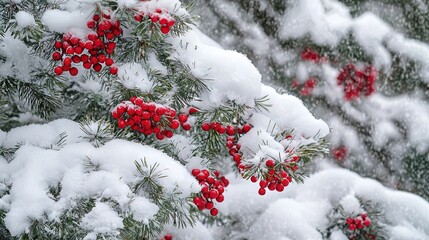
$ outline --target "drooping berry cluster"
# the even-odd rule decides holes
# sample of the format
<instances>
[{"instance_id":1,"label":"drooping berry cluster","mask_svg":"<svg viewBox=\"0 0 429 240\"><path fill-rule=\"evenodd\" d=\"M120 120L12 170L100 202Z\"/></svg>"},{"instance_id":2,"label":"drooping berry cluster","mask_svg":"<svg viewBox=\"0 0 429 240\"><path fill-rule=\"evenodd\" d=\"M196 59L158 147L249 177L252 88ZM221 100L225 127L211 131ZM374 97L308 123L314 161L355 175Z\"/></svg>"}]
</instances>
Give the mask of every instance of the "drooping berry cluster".
<instances>
[{"instance_id":1,"label":"drooping berry cluster","mask_svg":"<svg viewBox=\"0 0 429 240\"><path fill-rule=\"evenodd\" d=\"M160 26L160 31L164 34L168 34L173 26L175 25L175 20L168 12L168 10L164 9L156 9L155 12L149 12L145 13L144 11L140 11L136 14L134 15L134 19L139 22L143 21L144 17L145 17L153 23L158 23Z\"/></svg>"},{"instance_id":2,"label":"drooping berry cluster","mask_svg":"<svg viewBox=\"0 0 429 240\"><path fill-rule=\"evenodd\" d=\"M171 234L168 234L164 236L159 240L173 240L173 238Z\"/></svg>"},{"instance_id":3,"label":"drooping berry cluster","mask_svg":"<svg viewBox=\"0 0 429 240\"><path fill-rule=\"evenodd\" d=\"M206 122L201 125L202 130L205 131L214 131L220 134L224 134L228 135L226 139L226 147L228 148L229 152L233 159L236 163L237 166L240 166L241 160L241 155L237 152L239 151L241 146L237 142L241 134L242 134L246 133L250 131L252 127L250 124L244 124L240 127L238 126L234 127L233 125L228 125L226 126L218 122Z\"/></svg>"},{"instance_id":4,"label":"drooping berry cluster","mask_svg":"<svg viewBox=\"0 0 429 240\"><path fill-rule=\"evenodd\" d=\"M292 83L292 88L297 88L301 87L299 93L302 96L306 96L310 95L313 90L316 86L317 85L317 81L314 77L310 78L303 84L299 84L301 83L297 80L293 80Z\"/></svg>"},{"instance_id":5,"label":"drooping berry cluster","mask_svg":"<svg viewBox=\"0 0 429 240\"><path fill-rule=\"evenodd\" d=\"M146 135L150 135L154 134L158 140L163 140L165 136L170 139L173 135L173 131L178 129L181 126L183 130L187 131L191 129L191 126L188 122L188 115L184 114L177 114L174 109L151 102L146 102L140 97L132 97L129 101L125 101L117 105L112 112L112 117L118 120L118 127L122 129L128 126L131 130L140 132Z\"/></svg>"},{"instance_id":6,"label":"drooping berry cluster","mask_svg":"<svg viewBox=\"0 0 429 240\"><path fill-rule=\"evenodd\" d=\"M377 70L372 66L368 66L362 70L358 69L354 64L350 64L342 68L337 78L337 85L344 85L345 100L349 101L359 98L362 93L366 96L369 96L375 92L375 84L377 77Z\"/></svg>"},{"instance_id":7,"label":"drooping berry cluster","mask_svg":"<svg viewBox=\"0 0 429 240\"><path fill-rule=\"evenodd\" d=\"M346 158L348 150L347 149L345 146L341 146L332 150L331 151L332 156L335 160L339 162L343 162Z\"/></svg>"},{"instance_id":8,"label":"drooping berry cluster","mask_svg":"<svg viewBox=\"0 0 429 240\"><path fill-rule=\"evenodd\" d=\"M251 176L250 180L255 183L259 180L259 184L260 188L257 192L261 195L266 195L266 188L271 191L275 191L282 192L289 184L294 179L288 174L287 169L294 172L298 170L298 167L296 163L300 160L299 156L294 155L283 163L277 162L272 159L265 160L266 171L259 175L260 176L254 175Z\"/></svg>"},{"instance_id":9,"label":"drooping berry cluster","mask_svg":"<svg viewBox=\"0 0 429 240\"><path fill-rule=\"evenodd\" d=\"M200 211L202 211L206 209L210 210L210 214L215 217L218 213L218 209L214 207L214 201L221 203L225 200L223 195L225 188L229 185L229 181L224 176L220 176L220 173L216 170L211 173L207 170L193 169L192 174L199 182L202 187L201 191L198 195L193 198L193 201Z\"/></svg>"},{"instance_id":10,"label":"drooping berry cluster","mask_svg":"<svg viewBox=\"0 0 429 240\"><path fill-rule=\"evenodd\" d=\"M82 63L82 65L86 70L91 68L97 72L101 72L103 65L110 67L110 73L116 75L119 69L114 65L114 61L111 57L115 50L116 46L115 39L123 33L118 20L112 20L109 14L103 14L101 17L97 14L93 16L93 20L88 21L87 24L88 28L92 29L96 32L89 33L86 39L82 39L71 33L65 33L63 36L62 41L56 41L54 47L59 50L52 53L52 59L55 61L62 61L62 65L56 66L54 69L55 74L60 75L67 71L73 76L78 75L78 69L71 65Z\"/></svg>"}]
</instances>

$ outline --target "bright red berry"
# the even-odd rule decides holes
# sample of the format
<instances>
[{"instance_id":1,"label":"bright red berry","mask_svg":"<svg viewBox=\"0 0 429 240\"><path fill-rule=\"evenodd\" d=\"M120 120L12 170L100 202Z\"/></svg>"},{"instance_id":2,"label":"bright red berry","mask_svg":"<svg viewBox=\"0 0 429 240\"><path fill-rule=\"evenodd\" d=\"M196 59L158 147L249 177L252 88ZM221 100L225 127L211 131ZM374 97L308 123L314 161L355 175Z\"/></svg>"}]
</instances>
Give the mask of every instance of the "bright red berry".
<instances>
[{"instance_id":1,"label":"bright red berry","mask_svg":"<svg viewBox=\"0 0 429 240\"><path fill-rule=\"evenodd\" d=\"M216 216L218 213L218 209L214 208L213 207L210 211L210 213L212 216Z\"/></svg>"},{"instance_id":2,"label":"bright red berry","mask_svg":"<svg viewBox=\"0 0 429 240\"><path fill-rule=\"evenodd\" d=\"M61 75L63 72L63 68L59 66L55 67L54 71L56 75Z\"/></svg>"},{"instance_id":3,"label":"bright red berry","mask_svg":"<svg viewBox=\"0 0 429 240\"><path fill-rule=\"evenodd\" d=\"M111 67L110 70L109 70L112 75L116 75L118 72L118 68L116 67Z\"/></svg>"}]
</instances>

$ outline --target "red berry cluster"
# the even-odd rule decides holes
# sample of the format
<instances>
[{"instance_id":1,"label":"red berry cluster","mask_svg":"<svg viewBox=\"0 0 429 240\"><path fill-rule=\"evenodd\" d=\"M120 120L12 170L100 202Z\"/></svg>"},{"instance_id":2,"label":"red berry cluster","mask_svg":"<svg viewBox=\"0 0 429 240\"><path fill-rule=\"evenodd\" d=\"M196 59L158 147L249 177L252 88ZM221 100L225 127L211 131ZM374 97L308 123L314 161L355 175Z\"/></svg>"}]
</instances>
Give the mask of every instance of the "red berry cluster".
<instances>
[{"instance_id":1,"label":"red berry cluster","mask_svg":"<svg viewBox=\"0 0 429 240\"><path fill-rule=\"evenodd\" d=\"M164 9L156 9L155 12L144 13L143 11L139 11L138 13L134 15L134 19L139 22L143 21L143 18L146 16L152 23L156 23L158 22L160 26L160 31L164 34L168 34L173 26L175 25L175 20L168 12L168 10Z\"/></svg>"},{"instance_id":2,"label":"red berry cluster","mask_svg":"<svg viewBox=\"0 0 429 240\"><path fill-rule=\"evenodd\" d=\"M346 158L348 150L347 149L345 146L341 146L337 148L336 148L331 151L332 157L339 162L343 162Z\"/></svg>"},{"instance_id":3,"label":"red berry cluster","mask_svg":"<svg viewBox=\"0 0 429 240\"><path fill-rule=\"evenodd\" d=\"M223 202L224 198L223 193L225 188L229 185L229 181L223 176L220 177L220 173L216 170L211 173L207 170L193 169L192 174L199 182L202 187L201 191L198 195L193 198L193 201L200 211L206 209L210 210L210 214L215 217L218 213L218 209L214 207L214 201Z\"/></svg>"},{"instance_id":4,"label":"red berry cluster","mask_svg":"<svg viewBox=\"0 0 429 240\"><path fill-rule=\"evenodd\" d=\"M296 79L292 81L292 88L297 88L301 86L299 93L302 96L306 96L310 95L312 91L316 86L317 84L317 80L314 78L309 78L304 84L300 84L298 80L296 80Z\"/></svg>"},{"instance_id":5,"label":"red berry cluster","mask_svg":"<svg viewBox=\"0 0 429 240\"><path fill-rule=\"evenodd\" d=\"M349 238L350 239L354 239L359 235L365 234L366 239L375 239L374 235L362 232L357 232L359 231L363 231L371 225L371 220L367 215L366 213L363 213L358 216L354 218L348 218L346 219L346 223L348 231L350 231Z\"/></svg>"},{"instance_id":6,"label":"red berry cluster","mask_svg":"<svg viewBox=\"0 0 429 240\"><path fill-rule=\"evenodd\" d=\"M157 105L151 102L145 102L141 97L132 97L129 101L125 101L117 105L112 112L112 117L118 120L118 127L122 129L128 126L134 131L137 131L146 135L150 135L154 134L158 140L163 140L165 136L170 139L173 135L173 131L178 129L180 126L186 131L190 130L191 126L187 121L189 116L185 114L179 114L178 116L174 109L168 107Z\"/></svg>"},{"instance_id":7,"label":"red berry cluster","mask_svg":"<svg viewBox=\"0 0 429 240\"><path fill-rule=\"evenodd\" d=\"M316 63L322 63L327 61L327 59L326 57L322 57L315 51L309 48L307 48L302 51L301 54L301 59L305 61L310 61Z\"/></svg>"},{"instance_id":8,"label":"red berry cluster","mask_svg":"<svg viewBox=\"0 0 429 240\"><path fill-rule=\"evenodd\" d=\"M172 240L173 238L171 234L168 234L164 236L159 240Z\"/></svg>"},{"instance_id":9,"label":"red berry cluster","mask_svg":"<svg viewBox=\"0 0 429 240\"><path fill-rule=\"evenodd\" d=\"M362 229L371 225L371 219L365 214L367 213L363 213L358 216L354 218L347 218L346 221L347 226L348 224L348 228L350 231L354 231L357 229Z\"/></svg>"},{"instance_id":10,"label":"red berry cluster","mask_svg":"<svg viewBox=\"0 0 429 240\"><path fill-rule=\"evenodd\" d=\"M347 101L359 98L362 92L365 96L369 96L375 92L375 82L377 78L377 70L372 66L367 66L364 70L357 69L356 65L350 64L341 70L337 78L337 85L344 85L345 98Z\"/></svg>"},{"instance_id":11,"label":"red berry cluster","mask_svg":"<svg viewBox=\"0 0 429 240\"><path fill-rule=\"evenodd\" d=\"M261 195L266 195L266 188L271 191L275 191L282 192L289 184L293 180L286 170L289 169L294 172L298 170L298 166L295 164L300 160L300 156L294 156L290 159L285 161L285 163L277 163L271 159L266 160L265 163L267 170L262 176L258 176L262 179L259 179L256 175L251 176L250 180L255 183L259 180L259 184L260 188L257 192Z\"/></svg>"},{"instance_id":12,"label":"red berry cluster","mask_svg":"<svg viewBox=\"0 0 429 240\"><path fill-rule=\"evenodd\" d=\"M87 35L87 39L81 39L73 34L67 33L63 35L62 41L56 41L54 47L59 50L51 54L54 61L62 61L62 65L54 67L55 74L60 75L65 71L69 71L70 75L75 76L78 74L78 69L72 66L72 63L76 64L81 63L86 70L91 68L97 72L101 72L103 65L110 67L110 73L115 75L118 71L117 67L113 66L114 62L110 55L113 54L116 47L115 38L119 37L122 33L119 20L113 21L109 14L103 14L101 18L98 14L93 16L93 20L87 21L87 26L95 31L97 33L91 33Z\"/></svg>"}]
</instances>

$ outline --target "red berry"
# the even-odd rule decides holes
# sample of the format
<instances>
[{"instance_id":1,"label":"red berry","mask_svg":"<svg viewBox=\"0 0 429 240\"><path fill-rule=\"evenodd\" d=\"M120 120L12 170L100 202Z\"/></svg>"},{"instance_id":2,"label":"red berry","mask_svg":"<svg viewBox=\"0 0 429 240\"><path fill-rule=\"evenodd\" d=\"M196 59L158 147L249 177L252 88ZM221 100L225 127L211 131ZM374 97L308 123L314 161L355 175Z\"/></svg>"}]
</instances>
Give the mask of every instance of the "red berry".
<instances>
[{"instance_id":1,"label":"red berry","mask_svg":"<svg viewBox=\"0 0 429 240\"><path fill-rule=\"evenodd\" d=\"M114 33L110 32L107 32L105 35L108 40L112 40L115 36Z\"/></svg>"},{"instance_id":2,"label":"red berry","mask_svg":"<svg viewBox=\"0 0 429 240\"><path fill-rule=\"evenodd\" d=\"M197 180L201 181L206 179L206 175L202 172L201 172L196 176Z\"/></svg>"},{"instance_id":3,"label":"red berry","mask_svg":"<svg viewBox=\"0 0 429 240\"><path fill-rule=\"evenodd\" d=\"M266 162L266 166L269 168L271 168L275 166L275 165L274 161L270 159L271 160L267 160Z\"/></svg>"},{"instance_id":4,"label":"red berry","mask_svg":"<svg viewBox=\"0 0 429 240\"><path fill-rule=\"evenodd\" d=\"M367 227L371 225L371 220L367 219L366 218L363 222L363 225Z\"/></svg>"},{"instance_id":5,"label":"red berry","mask_svg":"<svg viewBox=\"0 0 429 240\"><path fill-rule=\"evenodd\" d=\"M164 135L162 134L156 134L156 138L159 140L163 140L164 139Z\"/></svg>"},{"instance_id":6,"label":"red berry","mask_svg":"<svg viewBox=\"0 0 429 240\"><path fill-rule=\"evenodd\" d=\"M116 67L111 67L110 70L109 70L112 75L116 75L118 72L118 68Z\"/></svg>"},{"instance_id":7,"label":"red berry","mask_svg":"<svg viewBox=\"0 0 429 240\"><path fill-rule=\"evenodd\" d=\"M139 14L135 14L137 15L134 15L134 19L138 22L141 22L143 18L143 16Z\"/></svg>"},{"instance_id":8,"label":"red berry","mask_svg":"<svg viewBox=\"0 0 429 240\"><path fill-rule=\"evenodd\" d=\"M60 52L54 52L52 55L52 57L54 61L58 61L61 60L62 56Z\"/></svg>"},{"instance_id":9,"label":"red berry","mask_svg":"<svg viewBox=\"0 0 429 240\"><path fill-rule=\"evenodd\" d=\"M251 176L250 180L252 180L250 181L254 183L257 182L258 178L255 176Z\"/></svg>"},{"instance_id":10,"label":"red berry","mask_svg":"<svg viewBox=\"0 0 429 240\"><path fill-rule=\"evenodd\" d=\"M75 55L73 56L71 57L73 58L71 58L74 63L78 63L81 62L81 58L79 56Z\"/></svg>"},{"instance_id":11,"label":"red berry","mask_svg":"<svg viewBox=\"0 0 429 240\"><path fill-rule=\"evenodd\" d=\"M97 14L96 13L93 17L94 22L95 21L99 21L100 20L100 16Z\"/></svg>"},{"instance_id":12,"label":"red berry","mask_svg":"<svg viewBox=\"0 0 429 240\"><path fill-rule=\"evenodd\" d=\"M75 36L74 36L70 38L70 43L74 45L77 45L79 42L80 41L79 38L78 38Z\"/></svg>"},{"instance_id":13,"label":"red berry","mask_svg":"<svg viewBox=\"0 0 429 240\"><path fill-rule=\"evenodd\" d=\"M72 62L71 58L67 57L65 59L64 57L63 64L65 66L70 66Z\"/></svg>"},{"instance_id":14,"label":"red berry","mask_svg":"<svg viewBox=\"0 0 429 240\"><path fill-rule=\"evenodd\" d=\"M205 204L205 208L208 209L212 209L214 207L214 203L212 202L208 202Z\"/></svg>"},{"instance_id":15,"label":"red berry","mask_svg":"<svg viewBox=\"0 0 429 240\"><path fill-rule=\"evenodd\" d=\"M62 42L58 41L57 41L54 43L54 47L57 49L61 49L62 47Z\"/></svg>"},{"instance_id":16,"label":"red berry","mask_svg":"<svg viewBox=\"0 0 429 240\"><path fill-rule=\"evenodd\" d=\"M235 130L233 126L229 125L230 126L227 126L226 134L230 136L234 135L235 134Z\"/></svg>"},{"instance_id":17,"label":"red berry","mask_svg":"<svg viewBox=\"0 0 429 240\"><path fill-rule=\"evenodd\" d=\"M172 27L175 23L175 20L174 19L170 19L167 24L168 27Z\"/></svg>"},{"instance_id":18,"label":"red berry","mask_svg":"<svg viewBox=\"0 0 429 240\"><path fill-rule=\"evenodd\" d=\"M186 122L188 120L188 116L185 114L180 114L178 117L179 122L182 123Z\"/></svg>"},{"instance_id":19,"label":"red berry","mask_svg":"<svg viewBox=\"0 0 429 240\"><path fill-rule=\"evenodd\" d=\"M93 65L93 69L97 72L100 72L102 68L102 65L98 63L97 63Z\"/></svg>"},{"instance_id":20,"label":"red berry","mask_svg":"<svg viewBox=\"0 0 429 240\"><path fill-rule=\"evenodd\" d=\"M172 240L172 238L173 240L172 235L168 234L164 236L164 240Z\"/></svg>"},{"instance_id":21,"label":"red berry","mask_svg":"<svg viewBox=\"0 0 429 240\"><path fill-rule=\"evenodd\" d=\"M87 54L84 54L80 56L82 62L85 62L89 60L89 58Z\"/></svg>"},{"instance_id":22,"label":"red berry","mask_svg":"<svg viewBox=\"0 0 429 240\"><path fill-rule=\"evenodd\" d=\"M126 122L122 119L121 118L118 122L118 127L122 129L126 127Z\"/></svg>"},{"instance_id":23,"label":"red berry","mask_svg":"<svg viewBox=\"0 0 429 240\"><path fill-rule=\"evenodd\" d=\"M66 49L66 53L70 55L74 54L74 48L70 46Z\"/></svg>"},{"instance_id":24,"label":"red berry","mask_svg":"<svg viewBox=\"0 0 429 240\"><path fill-rule=\"evenodd\" d=\"M91 50L92 50L94 46L92 41L87 41L84 46L85 46L86 49Z\"/></svg>"},{"instance_id":25,"label":"red berry","mask_svg":"<svg viewBox=\"0 0 429 240\"><path fill-rule=\"evenodd\" d=\"M161 18L159 21L160 24L162 25L166 25L168 22L169 21L165 18Z\"/></svg>"},{"instance_id":26,"label":"red berry","mask_svg":"<svg viewBox=\"0 0 429 240\"><path fill-rule=\"evenodd\" d=\"M189 131L191 129L191 125L190 124L185 122L185 123L182 124L182 127L185 131Z\"/></svg>"},{"instance_id":27,"label":"red berry","mask_svg":"<svg viewBox=\"0 0 429 240\"><path fill-rule=\"evenodd\" d=\"M159 18L157 15L155 15L150 18L152 22L158 22Z\"/></svg>"},{"instance_id":28,"label":"red berry","mask_svg":"<svg viewBox=\"0 0 429 240\"><path fill-rule=\"evenodd\" d=\"M278 184L276 185L276 189L278 192L282 192L284 190L284 186L282 184Z\"/></svg>"},{"instance_id":29,"label":"red berry","mask_svg":"<svg viewBox=\"0 0 429 240\"><path fill-rule=\"evenodd\" d=\"M210 124L211 123L203 123L201 126L202 130L205 131L209 131L211 127Z\"/></svg>"},{"instance_id":30,"label":"red berry","mask_svg":"<svg viewBox=\"0 0 429 240\"><path fill-rule=\"evenodd\" d=\"M177 120L173 120L171 123L170 128L173 129L177 129L180 125L180 124Z\"/></svg>"},{"instance_id":31,"label":"red berry","mask_svg":"<svg viewBox=\"0 0 429 240\"><path fill-rule=\"evenodd\" d=\"M83 67L86 69L90 69L92 65L92 63L88 61L83 63Z\"/></svg>"},{"instance_id":32,"label":"red berry","mask_svg":"<svg viewBox=\"0 0 429 240\"><path fill-rule=\"evenodd\" d=\"M264 188L260 188L258 191L259 195L265 195L266 194L266 190Z\"/></svg>"},{"instance_id":33,"label":"red berry","mask_svg":"<svg viewBox=\"0 0 429 240\"><path fill-rule=\"evenodd\" d=\"M71 67L69 71L70 75L75 76L78 74L78 69L76 67L72 67L72 69Z\"/></svg>"},{"instance_id":34,"label":"red berry","mask_svg":"<svg viewBox=\"0 0 429 240\"><path fill-rule=\"evenodd\" d=\"M56 75L61 75L63 72L63 68L59 66L55 67L54 71Z\"/></svg>"},{"instance_id":35,"label":"red berry","mask_svg":"<svg viewBox=\"0 0 429 240\"><path fill-rule=\"evenodd\" d=\"M149 104L148 105L148 109L146 109L150 112L155 112L156 108L156 105L152 103L151 103Z\"/></svg>"},{"instance_id":36,"label":"red berry","mask_svg":"<svg viewBox=\"0 0 429 240\"><path fill-rule=\"evenodd\" d=\"M112 58L107 58L105 62L106 66L110 66L113 65L114 62Z\"/></svg>"},{"instance_id":37,"label":"red berry","mask_svg":"<svg viewBox=\"0 0 429 240\"><path fill-rule=\"evenodd\" d=\"M87 27L92 29L93 28L95 27L95 21L91 20L87 22Z\"/></svg>"},{"instance_id":38,"label":"red berry","mask_svg":"<svg viewBox=\"0 0 429 240\"><path fill-rule=\"evenodd\" d=\"M276 188L276 183L272 182L270 182L268 186L268 188L270 191L274 191Z\"/></svg>"},{"instance_id":39,"label":"red berry","mask_svg":"<svg viewBox=\"0 0 429 240\"><path fill-rule=\"evenodd\" d=\"M216 201L220 203L224 201L224 196L220 194L216 199Z\"/></svg>"},{"instance_id":40,"label":"red berry","mask_svg":"<svg viewBox=\"0 0 429 240\"><path fill-rule=\"evenodd\" d=\"M190 107L188 113L189 111L190 116L191 115L195 113L198 113L199 111L199 110L193 107Z\"/></svg>"},{"instance_id":41,"label":"red berry","mask_svg":"<svg viewBox=\"0 0 429 240\"><path fill-rule=\"evenodd\" d=\"M264 180L261 180L259 183L260 187L262 188L266 188L268 186L268 182Z\"/></svg>"},{"instance_id":42,"label":"red berry","mask_svg":"<svg viewBox=\"0 0 429 240\"><path fill-rule=\"evenodd\" d=\"M107 48L110 49L114 50L116 47L116 43L114 42L110 42L107 44Z\"/></svg>"},{"instance_id":43,"label":"red berry","mask_svg":"<svg viewBox=\"0 0 429 240\"><path fill-rule=\"evenodd\" d=\"M162 26L160 29L163 34L168 34L170 31L170 27L166 26Z\"/></svg>"},{"instance_id":44,"label":"red berry","mask_svg":"<svg viewBox=\"0 0 429 240\"><path fill-rule=\"evenodd\" d=\"M352 224L351 223L348 227L348 228L350 231L354 231L356 229L356 225Z\"/></svg>"},{"instance_id":45,"label":"red berry","mask_svg":"<svg viewBox=\"0 0 429 240\"><path fill-rule=\"evenodd\" d=\"M192 169L192 174L193 176L197 176L200 172L200 170L198 169Z\"/></svg>"},{"instance_id":46,"label":"red berry","mask_svg":"<svg viewBox=\"0 0 429 240\"><path fill-rule=\"evenodd\" d=\"M75 54L81 54L83 52L83 48L79 46L77 46L74 48Z\"/></svg>"},{"instance_id":47,"label":"red berry","mask_svg":"<svg viewBox=\"0 0 429 240\"><path fill-rule=\"evenodd\" d=\"M246 133L251 130L251 125L249 124L244 124L243 127L243 132Z\"/></svg>"},{"instance_id":48,"label":"red berry","mask_svg":"<svg viewBox=\"0 0 429 240\"><path fill-rule=\"evenodd\" d=\"M210 190L209 195L209 197L213 199L217 197L219 194L217 190L213 189L214 190Z\"/></svg>"},{"instance_id":49,"label":"red berry","mask_svg":"<svg viewBox=\"0 0 429 240\"><path fill-rule=\"evenodd\" d=\"M216 216L218 213L218 209L214 208L213 207L210 211L210 213L212 216Z\"/></svg>"},{"instance_id":50,"label":"red berry","mask_svg":"<svg viewBox=\"0 0 429 240\"><path fill-rule=\"evenodd\" d=\"M238 163L241 161L241 155L239 153L235 153L233 156L233 160Z\"/></svg>"}]
</instances>

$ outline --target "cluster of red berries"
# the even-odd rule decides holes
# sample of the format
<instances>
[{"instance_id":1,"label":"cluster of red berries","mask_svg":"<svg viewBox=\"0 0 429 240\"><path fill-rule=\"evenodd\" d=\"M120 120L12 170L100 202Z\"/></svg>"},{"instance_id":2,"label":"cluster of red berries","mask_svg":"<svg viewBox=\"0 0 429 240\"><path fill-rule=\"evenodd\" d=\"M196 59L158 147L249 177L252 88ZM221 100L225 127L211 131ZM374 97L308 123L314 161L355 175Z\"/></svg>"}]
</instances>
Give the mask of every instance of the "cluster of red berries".
<instances>
[{"instance_id":1,"label":"cluster of red berries","mask_svg":"<svg viewBox=\"0 0 429 240\"><path fill-rule=\"evenodd\" d=\"M342 68L337 78L337 85L344 85L345 98L347 101L359 98L362 92L365 96L369 96L375 92L375 84L377 77L377 70L372 66L368 66L362 70L358 69L354 64L350 64Z\"/></svg>"},{"instance_id":2,"label":"cluster of red berries","mask_svg":"<svg viewBox=\"0 0 429 240\"><path fill-rule=\"evenodd\" d=\"M168 234L164 236L159 240L172 240L173 238L171 234Z\"/></svg>"},{"instance_id":3,"label":"cluster of red berries","mask_svg":"<svg viewBox=\"0 0 429 240\"><path fill-rule=\"evenodd\" d=\"M218 209L214 207L214 200L220 203L224 201L223 193L225 189L229 184L229 182L224 176L220 176L220 173L216 170L211 173L207 170L193 169L192 174L199 182L202 187L201 191L198 195L193 198L193 201L200 211L206 209L210 210L210 214L215 217L218 213Z\"/></svg>"},{"instance_id":4,"label":"cluster of red berries","mask_svg":"<svg viewBox=\"0 0 429 240\"><path fill-rule=\"evenodd\" d=\"M115 75L118 71L117 67L113 66L114 62L110 55L113 54L116 47L115 38L119 37L122 33L119 20L114 21L110 19L110 15L104 13L101 18L99 14L93 15L93 20L87 21L87 26L96 32L87 35L87 39L81 39L73 34L67 33L63 35L62 41L56 41L54 47L59 50L51 54L54 61L62 61L62 65L54 67L55 74L60 75L67 71L73 76L78 75L78 69L72 66L72 63L76 64L81 63L86 70L91 68L97 72L101 72L103 65L110 67L110 73Z\"/></svg>"},{"instance_id":5,"label":"cluster of red berries","mask_svg":"<svg viewBox=\"0 0 429 240\"><path fill-rule=\"evenodd\" d=\"M315 51L309 48L307 48L302 51L301 54L301 59L305 61L310 61L316 63L322 63L327 61L327 59L326 57L322 57Z\"/></svg>"},{"instance_id":6,"label":"cluster of red berries","mask_svg":"<svg viewBox=\"0 0 429 240\"><path fill-rule=\"evenodd\" d=\"M290 160L286 160L285 163L276 163L273 159L269 159L265 161L265 165L267 169L267 172L261 176L260 175L261 179L254 175L249 179L254 183L259 182L260 190L259 188L258 192L261 196L266 194L266 188L271 191L275 191L282 192L289 184L293 180L286 170L286 169L290 169L294 172L298 170L298 166L295 164L300 160L300 156L293 156Z\"/></svg>"},{"instance_id":7,"label":"cluster of red berries","mask_svg":"<svg viewBox=\"0 0 429 240\"><path fill-rule=\"evenodd\" d=\"M354 218L347 218L346 221L347 229L352 233L350 234L349 235L349 239L353 239L357 238L358 235L365 235L366 239L375 239L375 236L366 232L365 229L371 226L371 219L368 217L366 213L363 213L358 216ZM357 231L362 231L358 233Z\"/></svg>"},{"instance_id":8,"label":"cluster of red berries","mask_svg":"<svg viewBox=\"0 0 429 240\"><path fill-rule=\"evenodd\" d=\"M371 220L367 215L366 213L363 213L358 216L354 218L347 218L346 221L347 226L350 231L354 231L357 229L362 229L371 225Z\"/></svg>"},{"instance_id":9,"label":"cluster of red berries","mask_svg":"<svg viewBox=\"0 0 429 240\"><path fill-rule=\"evenodd\" d=\"M164 34L168 34L173 26L175 25L175 19L170 15L166 9L156 9L154 13L146 13L146 14L142 11L140 11L136 14L134 15L134 19L139 22L143 21L143 17L147 16L149 20L153 23L159 23L160 25L160 31Z\"/></svg>"},{"instance_id":10,"label":"cluster of red berries","mask_svg":"<svg viewBox=\"0 0 429 240\"><path fill-rule=\"evenodd\" d=\"M296 88L301 87L299 94L302 96L307 96L311 94L312 90L316 87L317 83L317 80L314 78L310 78L303 84L299 84L301 83L297 80L296 79L292 81L292 88Z\"/></svg>"},{"instance_id":11,"label":"cluster of red berries","mask_svg":"<svg viewBox=\"0 0 429 240\"><path fill-rule=\"evenodd\" d=\"M245 124L241 127L235 127L231 125L229 125L225 126L218 122L214 122L208 123L210 122L204 122L206 123L202 123L201 127L203 131L208 131L212 130L215 131L220 134L227 134L228 136L232 136L236 134L236 133L239 134L248 133L246 132L250 131L251 127L249 124Z\"/></svg>"},{"instance_id":12,"label":"cluster of red berries","mask_svg":"<svg viewBox=\"0 0 429 240\"><path fill-rule=\"evenodd\" d=\"M145 102L141 97L132 97L129 101L125 101L117 105L112 112L112 117L118 120L118 127L122 129L128 126L134 131L137 131L146 135L154 134L158 140L163 140L165 136L170 139L173 135L173 131L178 129L181 126L183 130L187 131L191 129L191 125L187 121L189 116L185 114L177 114L175 110L168 107L157 105L151 102Z\"/></svg>"},{"instance_id":13,"label":"cluster of red berries","mask_svg":"<svg viewBox=\"0 0 429 240\"><path fill-rule=\"evenodd\" d=\"M348 151L348 150L345 146L341 146L332 150L331 151L332 157L339 162L343 162L346 158Z\"/></svg>"},{"instance_id":14,"label":"cluster of red berries","mask_svg":"<svg viewBox=\"0 0 429 240\"><path fill-rule=\"evenodd\" d=\"M239 151L241 147L237 142L238 142L238 136L242 134L244 134L250 131L252 127L250 124L244 124L240 127L235 127L231 125L229 125L225 126L218 122L212 122L210 123L206 122L201 125L202 130L205 131L209 131L211 130L216 132L220 134L224 134L228 135L227 139L226 140L226 146L228 149L230 154L238 167L242 167L241 162L241 155Z\"/></svg>"}]
</instances>

